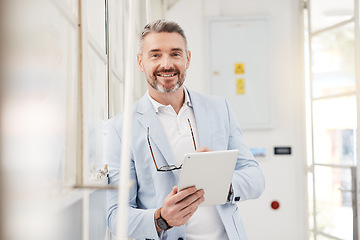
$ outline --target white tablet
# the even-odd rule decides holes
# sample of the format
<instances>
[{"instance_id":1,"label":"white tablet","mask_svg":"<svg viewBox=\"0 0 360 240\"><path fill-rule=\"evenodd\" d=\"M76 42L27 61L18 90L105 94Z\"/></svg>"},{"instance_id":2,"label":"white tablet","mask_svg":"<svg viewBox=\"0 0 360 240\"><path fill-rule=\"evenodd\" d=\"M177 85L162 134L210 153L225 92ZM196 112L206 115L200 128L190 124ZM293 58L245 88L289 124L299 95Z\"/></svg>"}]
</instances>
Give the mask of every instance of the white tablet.
<instances>
[{"instance_id":1,"label":"white tablet","mask_svg":"<svg viewBox=\"0 0 360 240\"><path fill-rule=\"evenodd\" d=\"M238 150L228 150L226 151L217 151L185 154L178 187L179 191L189 187L194 186L198 189L203 189L205 193L205 200L200 206L219 205L226 203L238 155Z\"/></svg>"}]
</instances>

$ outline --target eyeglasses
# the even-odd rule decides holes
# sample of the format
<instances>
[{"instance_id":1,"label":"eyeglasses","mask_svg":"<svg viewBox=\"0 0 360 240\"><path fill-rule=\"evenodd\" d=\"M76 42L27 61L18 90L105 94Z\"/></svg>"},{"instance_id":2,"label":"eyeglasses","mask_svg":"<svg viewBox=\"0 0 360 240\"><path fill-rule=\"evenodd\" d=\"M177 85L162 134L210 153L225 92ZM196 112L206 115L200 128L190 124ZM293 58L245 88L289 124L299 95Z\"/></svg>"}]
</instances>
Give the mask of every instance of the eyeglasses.
<instances>
[{"instance_id":1,"label":"eyeglasses","mask_svg":"<svg viewBox=\"0 0 360 240\"><path fill-rule=\"evenodd\" d=\"M147 139L150 150L153 160L154 163L157 170L157 171L162 172L166 172L176 170L178 170L182 168L182 164L178 167L174 165L169 165L158 168L153 152L150 141L149 132L149 126L147 129ZM191 132L192 137L195 150L197 150L194 136L192 127L189 118L188 121Z\"/></svg>"}]
</instances>

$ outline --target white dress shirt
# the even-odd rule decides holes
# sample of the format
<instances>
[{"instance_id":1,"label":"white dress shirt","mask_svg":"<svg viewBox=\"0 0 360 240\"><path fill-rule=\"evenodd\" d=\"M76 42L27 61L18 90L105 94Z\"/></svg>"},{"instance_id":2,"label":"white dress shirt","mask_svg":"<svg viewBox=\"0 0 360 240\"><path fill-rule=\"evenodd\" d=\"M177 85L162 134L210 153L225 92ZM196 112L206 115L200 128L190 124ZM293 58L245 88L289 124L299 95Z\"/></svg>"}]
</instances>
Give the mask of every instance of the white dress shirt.
<instances>
[{"instance_id":1,"label":"white dress shirt","mask_svg":"<svg viewBox=\"0 0 360 240\"><path fill-rule=\"evenodd\" d=\"M164 129L175 159L175 163L178 168L183 162L184 154L195 151L188 119L189 119L192 127L196 144L199 149L199 135L193 109L187 90L185 88L185 97L183 105L177 115L175 111L171 105L163 105L154 100L148 93L149 98ZM228 239L225 229L218 212L215 206L204 206L199 208L186 224L186 239L189 240L229 240ZM179 170L173 172L179 174Z\"/></svg>"}]
</instances>

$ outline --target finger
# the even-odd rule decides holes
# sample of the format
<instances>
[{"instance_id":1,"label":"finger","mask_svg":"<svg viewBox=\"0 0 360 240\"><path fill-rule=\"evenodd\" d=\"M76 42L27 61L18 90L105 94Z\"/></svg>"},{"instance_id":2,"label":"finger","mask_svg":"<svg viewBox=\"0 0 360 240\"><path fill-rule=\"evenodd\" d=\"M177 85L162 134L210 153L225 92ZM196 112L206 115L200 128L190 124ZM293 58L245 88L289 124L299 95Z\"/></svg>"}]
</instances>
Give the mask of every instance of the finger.
<instances>
[{"instance_id":1,"label":"finger","mask_svg":"<svg viewBox=\"0 0 360 240\"><path fill-rule=\"evenodd\" d=\"M180 208L178 204L172 206L172 210L169 212L163 212L163 216L171 226L180 226L186 223L188 219L192 216L198 207L205 199L203 196L202 197L198 199L194 202L188 206L184 208ZM173 209L174 206L177 210ZM182 204L179 205L182 206Z\"/></svg>"},{"instance_id":2,"label":"finger","mask_svg":"<svg viewBox=\"0 0 360 240\"><path fill-rule=\"evenodd\" d=\"M172 190L171 195L173 195L177 194L178 190L178 187L176 186L174 186Z\"/></svg>"},{"instance_id":3,"label":"finger","mask_svg":"<svg viewBox=\"0 0 360 240\"><path fill-rule=\"evenodd\" d=\"M184 191L191 188L195 189L195 192L197 190L195 186L191 186L191 187L184 188L179 191L179 192Z\"/></svg>"},{"instance_id":4,"label":"finger","mask_svg":"<svg viewBox=\"0 0 360 240\"><path fill-rule=\"evenodd\" d=\"M194 215L198 208L198 207L193 211L189 212L188 214L183 217L185 222L186 222Z\"/></svg>"},{"instance_id":5,"label":"finger","mask_svg":"<svg viewBox=\"0 0 360 240\"><path fill-rule=\"evenodd\" d=\"M167 198L170 198L177 194L178 190L178 187L176 186L174 186L172 190L167 196Z\"/></svg>"},{"instance_id":6,"label":"finger","mask_svg":"<svg viewBox=\"0 0 360 240\"><path fill-rule=\"evenodd\" d=\"M204 146L200 148L195 151L196 152L209 152L214 150L211 150L211 149Z\"/></svg>"},{"instance_id":7,"label":"finger","mask_svg":"<svg viewBox=\"0 0 360 240\"><path fill-rule=\"evenodd\" d=\"M198 208L200 204L204 202L205 200L204 196L197 199L197 200L193 202L181 211L182 215L183 213L183 218L186 218L189 214L193 215Z\"/></svg>"},{"instance_id":8,"label":"finger","mask_svg":"<svg viewBox=\"0 0 360 240\"><path fill-rule=\"evenodd\" d=\"M172 215L173 219L169 219L168 223L172 226L180 226L186 223L189 219L197 210L199 205L204 201L204 197L201 198L203 199L199 199L199 201L194 204L193 204L187 208L187 209L177 213L175 217L175 215ZM177 219L174 221L172 220Z\"/></svg>"},{"instance_id":9,"label":"finger","mask_svg":"<svg viewBox=\"0 0 360 240\"><path fill-rule=\"evenodd\" d=\"M195 202L200 198L204 197L204 191L202 190L198 190L197 192L187 197L177 204L181 204L182 207L181 210L187 207L193 203L194 202Z\"/></svg>"},{"instance_id":10,"label":"finger","mask_svg":"<svg viewBox=\"0 0 360 240\"><path fill-rule=\"evenodd\" d=\"M194 194L197 191L195 187L189 187L191 188L187 188L182 190L178 192L173 196L172 197L171 202L175 204L179 202L190 195Z\"/></svg>"},{"instance_id":11,"label":"finger","mask_svg":"<svg viewBox=\"0 0 360 240\"><path fill-rule=\"evenodd\" d=\"M163 203L163 208L165 212L165 208L172 207L170 206L175 206L175 204L180 200L177 198L181 198L183 197L182 195L184 194L178 194L178 187L176 186L174 186L171 192L168 194Z\"/></svg>"}]
</instances>

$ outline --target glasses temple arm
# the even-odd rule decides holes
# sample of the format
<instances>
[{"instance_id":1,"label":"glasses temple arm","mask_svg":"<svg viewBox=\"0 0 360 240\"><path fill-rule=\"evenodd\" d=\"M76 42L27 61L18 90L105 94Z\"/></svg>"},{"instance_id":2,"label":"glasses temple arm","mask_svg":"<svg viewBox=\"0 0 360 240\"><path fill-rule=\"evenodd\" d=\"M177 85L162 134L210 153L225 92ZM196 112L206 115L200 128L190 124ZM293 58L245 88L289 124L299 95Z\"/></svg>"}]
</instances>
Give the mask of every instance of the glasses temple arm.
<instances>
[{"instance_id":1,"label":"glasses temple arm","mask_svg":"<svg viewBox=\"0 0 360 240\"><path fill-rule=\"evenodd\" d=\"M154 156L150 142L149 135L149 128L147 128L147 137L148 143L152 157L154 163L157 170L159 171L159 169L155 160Z\"/></svg>"},{"instance_id":2,"label":"glasses temple arm","mask_svg":"<svg viewBox=\"0 0 360 240\"><path fill-rule=\"evenodd\" d=\"M197 149L195 140L192 127L189 118L188 121L190 128L193 140L193 142L195 150L196 152Z\"/></svg>"}]
</instances>

